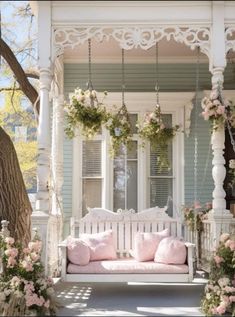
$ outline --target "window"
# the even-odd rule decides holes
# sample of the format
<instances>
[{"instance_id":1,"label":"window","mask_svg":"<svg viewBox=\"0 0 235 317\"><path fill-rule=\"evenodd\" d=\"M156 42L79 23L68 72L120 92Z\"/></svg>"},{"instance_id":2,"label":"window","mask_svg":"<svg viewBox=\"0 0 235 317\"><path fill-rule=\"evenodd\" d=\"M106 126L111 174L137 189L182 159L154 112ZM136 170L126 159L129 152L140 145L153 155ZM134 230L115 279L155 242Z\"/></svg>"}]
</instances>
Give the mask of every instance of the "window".
<instances>
[{"instance_id":1,"label":"window","mask_svg":"<svg viewBox=\"0 0 235 317\"><path fill-rule=\"evenodd\" d=\"M168 205L168 215L174 215L183 201L184 189L183 159L182 155L184 142L184 135L180 132L168 147L168 158L172 168L160 170L157 165L158 152L148 143L144 148L141 145L141 140L138 136L136 125L137 121L142 119L145 113L152 111L155 100L155 96L151 99L146 98L147 94L129 93L131 97L126 102L128 109L131 113L130 118L132 125L133 139L129 148L122 146L118 154L112 159L109 154L110 138L108 131L104 129L92 140L86 141L81 135L74 139L73 158L73 215L76 217L83 217L87 212L87 207L100 207L115 211L119 209L132 209L139 211L155 206L164 207L168 202L169 197L173 199L172 207ZM165 125L173 126L177 123L183 125L183 121L184 115L182 103L178 94L171 95L167 92L163 110L163 118ZM120 94L111 93L117 98L107 102L110 104L118 104L120 101Z\"/></svg>"}]
</instances>

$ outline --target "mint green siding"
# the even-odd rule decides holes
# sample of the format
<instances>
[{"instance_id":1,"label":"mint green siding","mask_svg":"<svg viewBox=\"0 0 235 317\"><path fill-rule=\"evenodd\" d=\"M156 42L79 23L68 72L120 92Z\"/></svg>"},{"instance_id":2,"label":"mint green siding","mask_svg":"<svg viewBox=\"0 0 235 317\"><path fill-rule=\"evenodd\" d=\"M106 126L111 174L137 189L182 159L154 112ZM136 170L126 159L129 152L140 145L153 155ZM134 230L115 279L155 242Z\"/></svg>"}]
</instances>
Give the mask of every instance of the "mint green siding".
<instances>
[{"instance_id":1,"label":"mint green siding","mask_svg":"<svg viewBox=\"0 0 235 317\"><path fill-rule=\"evenodd\" d=\"M211 163L212 159L210 147L210 139L209 124L200 117L201 107L199 101L196 116L194 108L191 117L191 132L188 138L185 135L185 202L190 204L196 197L203 202L211 201L213 186L211 173L212 165ZM159 78L160 92L183 91L195 91L195 78L196 68L195 64L161 64L159 67ZM130 91L148 92L153 91L155 86L155 81L154 65L148 64L129 64L125 65L126 91ZM97 91L102 91L115 92L120 91L121 85L121 64L92 64L92 79L94 87ZM64 174L63 197L63 204L65 217L69 218L72 210L72 167L73 155L72 142L65 137L64 144ZM68 94L78 87L85 88L88 77L88 69L86 64L64 64L64 76L65 96L68 100ZM211 75L208 69L208 64L200 64L200 77L199 82L200 90L211 89ZM234 74L232 65L226 68L225 77L225 89L234 89ZM197 182L195 182L194 174L195 164L195 158L197 159ZM198 140L198 154L195 156L195 136ZM197 127L197 131L195 135L195 124ZM197 185L196 191L194 186Z\"/></svg>"}]
</instances>

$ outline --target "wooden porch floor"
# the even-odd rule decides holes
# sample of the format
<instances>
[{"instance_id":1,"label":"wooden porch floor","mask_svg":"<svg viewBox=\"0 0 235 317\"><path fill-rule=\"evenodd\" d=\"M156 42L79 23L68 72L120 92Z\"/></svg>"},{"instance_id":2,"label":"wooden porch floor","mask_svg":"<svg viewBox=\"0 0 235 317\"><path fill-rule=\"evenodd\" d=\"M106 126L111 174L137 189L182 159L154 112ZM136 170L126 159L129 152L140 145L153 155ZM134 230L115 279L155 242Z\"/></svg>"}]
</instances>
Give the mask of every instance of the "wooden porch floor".
<instances>
[{"instance_id":1,"label":"wooden porch floor","mask_svg":"<svg viewBox=\"0 0 235 317\"><path fill-rule=\"evenodd\" d=\"M202 276L194 279L193 283L187 284L133 283L88 283L90 284L82 283L66 283L58 282L56 285L57 298L63 306L57 313L58 316L204 316L200 311L200 302L206 281Z\"/></svg>"}]
</instances>

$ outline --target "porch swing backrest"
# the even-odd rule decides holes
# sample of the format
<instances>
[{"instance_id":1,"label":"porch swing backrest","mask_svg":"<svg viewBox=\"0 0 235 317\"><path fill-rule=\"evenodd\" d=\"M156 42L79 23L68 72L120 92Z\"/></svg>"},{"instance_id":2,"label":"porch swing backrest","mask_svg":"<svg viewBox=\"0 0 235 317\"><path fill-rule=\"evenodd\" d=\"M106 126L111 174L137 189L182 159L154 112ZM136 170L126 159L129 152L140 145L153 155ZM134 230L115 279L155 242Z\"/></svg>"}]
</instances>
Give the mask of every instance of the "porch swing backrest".
<instances>
[{"instance_id":1,"label":"porch swing backrest","mask_svg":"<svg viewBox=\"0 0 235 317\"><path fill-rule=\"evenodd\" d=\"M170 235L178 237L182 236L181 228L182 228L180 219L174 219L166 214L167 207L161 208L157 207L153 207L137 213L133 210L113 212L109 210L100 208L88 208L89 212L82 219L78 220L74 218L71 218L71 236L76 237L83 233L87 233L89 234L102 232L106 230L112 229L114 235L117 252L120 257L130 257L129 251L133 248L135 235L138 232L156 232L169 227Z\"/></svg>"}]
</instances>

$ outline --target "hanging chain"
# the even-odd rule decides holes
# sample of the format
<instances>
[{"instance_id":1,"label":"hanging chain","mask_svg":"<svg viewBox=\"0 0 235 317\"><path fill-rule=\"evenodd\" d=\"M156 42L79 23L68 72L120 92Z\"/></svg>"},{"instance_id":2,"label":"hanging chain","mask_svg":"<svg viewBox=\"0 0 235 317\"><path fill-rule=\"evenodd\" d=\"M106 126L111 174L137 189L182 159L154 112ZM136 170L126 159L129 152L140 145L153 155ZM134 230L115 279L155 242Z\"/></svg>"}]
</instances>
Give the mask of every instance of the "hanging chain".
<instances>
[{"instance_id":1,"label":"hanging chain","mask_svg":"<svg viewBox=\"0 0 235 317\"><path fill-rule=\"evenodd\" d=\"M230 138L230 139L234 153L235 153L235 142L232 131L231 125L228 119L226 119L225 123L228 129L229 134Z\"/></svg>"},{"instance_id":2,"label":"hanging chain","mask_svg":"<svg viewBox=\"0 0 235 317\"><path fill-rule=\"evenodd\" d=\"M233 150L234 154L235 152L235 142L232 130L231 124L228 119L226 119L225 123L225 127L226 125L229 133L231 143ZM221 95L221 101L224 106L224 102L222 94L222 92ZM228 61L229 63L229 58L227 54ZM221 88L222 88L220 85L220 92L221 92Z\"/></svg>"},{"instance_id":3,"label":"hanging chain","mask_svg":"<svg viewBox=\"0 0 235 317\"><path fill-rule=\"evenodd\" d=\"M125 85L125 66L124 61L125 63L124 58L124 49L122 49L122 105L125 105L124 95L126 86Z\"/></svg>"},{"instance_id":4,"label":"hanging chain","mask_svg":"<svg viewBox=\"0 0 235 317\"><path fill-rule=\"evenodd\" d=\"M88 82L87 87L91 92L93 89L92 79L91 64L91 40L89 37L88 42Z\"/></svg>"},{"instance_id":5,"label":"hanging chain","mask_svg":"<svg viewBox=\"0 0 235 317\"><path fill-rule=\"evenodd\" d=\"M155 86L156 96L156 102L158 106L159 104L159 61L158 57L159 59L158 48L158 42L156 42L155 51L155 74L156 82Z\"/></svg>"}]
</instances>

